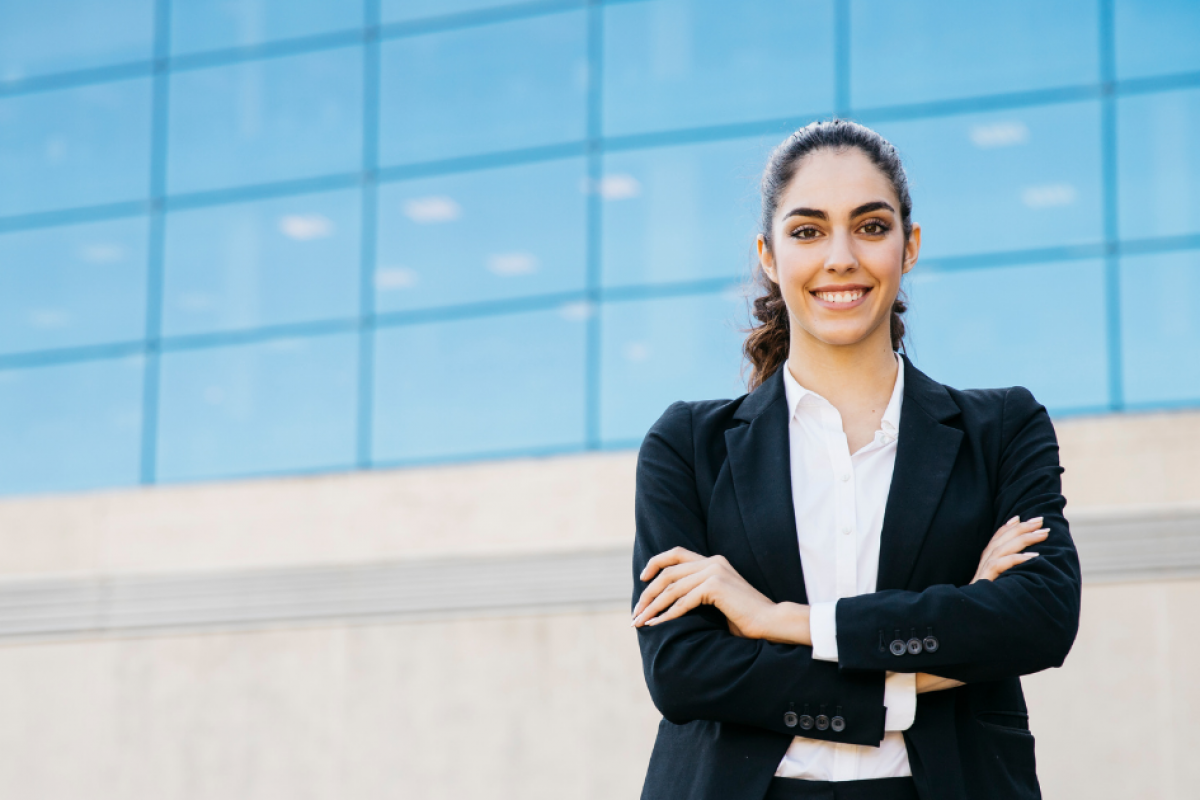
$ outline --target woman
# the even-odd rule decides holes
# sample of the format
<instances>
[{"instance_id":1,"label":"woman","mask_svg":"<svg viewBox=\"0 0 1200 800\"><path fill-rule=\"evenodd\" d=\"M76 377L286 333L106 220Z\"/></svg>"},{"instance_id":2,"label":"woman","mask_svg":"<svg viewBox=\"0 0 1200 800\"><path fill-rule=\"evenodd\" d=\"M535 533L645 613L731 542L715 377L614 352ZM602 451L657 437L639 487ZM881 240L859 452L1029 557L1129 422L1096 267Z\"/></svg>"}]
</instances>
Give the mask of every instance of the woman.
<instances>
[{"instance_id":1,"label":"woman","mask_svg":"<svg viewBox=\"0 0 1200 800\"><path fill-rule=\"evenodd\" d=\"M642 796L650 800L752 800L812 797L863 800L1021 800L1040 796L1019 676L1062 664L1078 630L1080 570L1065 518L1056 437L1047 413L1025 388L961 391L937 384L899 354L904 330L899 282L917 261L922 232L913 222L906 177L894 148L873 131L849 121L807 125L775 149L764 172L759 257L763 287L745 350L752 367L750 393L734 400L672 404L650 431L638 453L634 613L650 695L663 715Z\"/></svg>"}]
</instances>

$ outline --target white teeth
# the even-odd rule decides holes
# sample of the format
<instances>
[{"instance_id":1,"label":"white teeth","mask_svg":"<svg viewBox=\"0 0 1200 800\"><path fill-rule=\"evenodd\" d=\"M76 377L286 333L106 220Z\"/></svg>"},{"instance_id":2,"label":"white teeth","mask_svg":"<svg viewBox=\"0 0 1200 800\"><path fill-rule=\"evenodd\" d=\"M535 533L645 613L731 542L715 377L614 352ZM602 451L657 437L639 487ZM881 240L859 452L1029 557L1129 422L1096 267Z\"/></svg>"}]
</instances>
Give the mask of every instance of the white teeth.
<instances>
[{"instance_id":1,"label":"white teeth","mask_svg":"<svg viewBox=\"0 0 1200 800\"><path fill-rule=\"evenodd\" d=\"M827 302L838 303L850 303L855 301L863 296L864 291L860 289L858 290L835 292L816 292L817 297Z\"/></svg>"}]
</instances>

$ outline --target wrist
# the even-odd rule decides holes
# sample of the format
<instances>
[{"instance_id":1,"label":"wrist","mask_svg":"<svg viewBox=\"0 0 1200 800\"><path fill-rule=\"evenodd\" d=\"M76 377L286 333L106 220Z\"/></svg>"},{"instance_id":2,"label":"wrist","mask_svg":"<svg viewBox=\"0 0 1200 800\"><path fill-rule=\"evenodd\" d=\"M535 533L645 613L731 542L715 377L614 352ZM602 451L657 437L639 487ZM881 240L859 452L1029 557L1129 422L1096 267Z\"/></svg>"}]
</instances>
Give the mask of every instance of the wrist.
<instances>
[{"instance_id":1,"label":"wrist","mask_svg":"<svg viewBox=\"0 0 1200 800\"><path fill-rule=\"evenodd\" d=\"M792 644L811 646L810 606L789 602L776 603L769 616L767 629L761 638L777 643Z\"/></svg>"}]
</instances>

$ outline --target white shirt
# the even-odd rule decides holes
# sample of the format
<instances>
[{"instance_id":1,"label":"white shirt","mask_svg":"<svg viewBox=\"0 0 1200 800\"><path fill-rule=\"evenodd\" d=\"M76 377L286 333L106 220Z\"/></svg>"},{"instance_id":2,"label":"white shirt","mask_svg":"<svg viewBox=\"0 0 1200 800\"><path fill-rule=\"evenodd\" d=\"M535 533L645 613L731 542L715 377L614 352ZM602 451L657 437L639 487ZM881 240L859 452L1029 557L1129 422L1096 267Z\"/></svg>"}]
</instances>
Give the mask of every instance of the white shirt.
<instances>
[{"instance_id":1,"label":"white shirt","mask_svg":"<svg viewBox=\"0 0 1200 800\"><path fill-rule=\"evenodd\" d=\"M791 477L798 541L807 596L811 607L810 623L815 660L838 661L835 612L837 599L876 591L882 525L894 467L904 385L904 364L897 355L899 367L894 389L873 441L851 456L840 413L825 399L799 385L785 363L782 368L788 406ZM878 748L796 737L778 767L775 776L830 781L840 781L910 776L911 772L902 732L912 725L916 708L915 674L887 673L885 681L885 736Z\"/></svg>"}]
</instances>

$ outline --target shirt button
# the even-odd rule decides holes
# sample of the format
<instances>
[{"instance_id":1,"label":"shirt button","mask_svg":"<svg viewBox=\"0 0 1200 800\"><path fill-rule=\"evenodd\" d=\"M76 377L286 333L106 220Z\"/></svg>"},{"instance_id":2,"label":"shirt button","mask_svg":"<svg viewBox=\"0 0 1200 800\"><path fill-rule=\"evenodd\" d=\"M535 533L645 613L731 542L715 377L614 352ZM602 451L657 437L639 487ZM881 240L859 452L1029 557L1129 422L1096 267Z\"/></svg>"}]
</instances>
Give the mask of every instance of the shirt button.
<instances>
[{"instance_id":1,"label":"shirt button","mask_svg":"<svg viewBox=\"0 0 1200 800\"><path fill-rule=\"evenodd\" d=\"M852 529L849 527L844 527L841 531L843 535L849 535L852 533Z\"/></svg>"},{"instance_id":2,"label":"shirt button","mask_svg":"<svg viewBox=\"0 0 1200 800\"><path fill-rule=\"evenodd\" d=\"M849 473L844 473L841 475L841 479L844 483L845 482L849 481L851 477Z\"/></svg>"}]
</instances>

